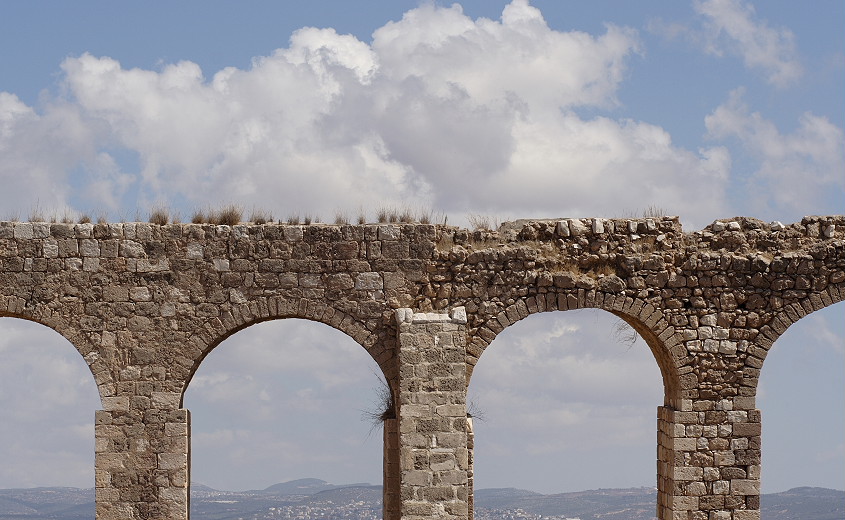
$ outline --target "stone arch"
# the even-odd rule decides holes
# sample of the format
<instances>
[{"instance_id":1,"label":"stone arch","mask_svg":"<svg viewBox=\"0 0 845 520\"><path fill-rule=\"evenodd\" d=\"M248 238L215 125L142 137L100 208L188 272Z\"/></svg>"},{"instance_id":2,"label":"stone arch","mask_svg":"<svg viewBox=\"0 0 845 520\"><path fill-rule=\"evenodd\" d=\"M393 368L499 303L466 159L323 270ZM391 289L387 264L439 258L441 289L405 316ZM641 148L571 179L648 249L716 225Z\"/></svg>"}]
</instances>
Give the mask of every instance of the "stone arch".
<instances>
[{"instance_id":1,"label":"stone arch","mask_svg":"<svg viewBox=\"0 0 845 520\"><path fill-rule=\"evenodd\" d=\"M90 337L81 330L78 323L69 324L63 317L43 307L28 307L23 299L13 297L0 298L0 317L18 318L45 326L56 332L68 341L85 361L97 386L100 399L102 404L105 398L114 396L114 376L106 362L99 353L97 346L93 342L94 338Z\"/></svg>"},{"instance_id":2,"label":"stone arch","mask_svg":"<svg viewBox=\"0 0 845 520\"><path fill-rule=\"evenodd\" d=\"M681 376L683 363L688 354L681 335L670 325L661 311L645 301L620 294L580 290L576 293L539 295L518 300L496 315L487 320L470 340L467 350L467 386L469 384L474 367L487 346L507 327L533 314L544 312L584 309L597 309L607 311L615 315L633 327L649 346L661 372L664 386L664 404L678 409L684 383L688 386L695 383L683 381Z\"/></svg>"},{"instance_id":3,"label":"stone arch","mask_svg":"<svg viewBox=\"0 0 845 520\"><path fill-rule=\"evenodd\" d=\"M366 350L380 368L395 395L395 383L398 372L394 350L390 345L386 344L387 339L368 329L351 315L328 305L304 298L291 300L280 297L263 297L247 303L234 306L219 317L207 322L203 333L194 335L191 339L192 352L196 353L189 372L182 385L179 407L183 406L184 395L194 375L207 355L230 336L254 324L278 319L297 318L321 323L344 333Z\"/></svg>"},{"instance_id":4,"label":"stone arch","mask_svg":"<svg viewBox=\"0 0 845 520\"><path fill-rule=\"evenodd\" d=\"M784 334L789 327L801 319L812 313L845 300L845 284L831 285L818 293L814 293L802 299L785 306L772 315L770 322L760 328L760 332L755 340L756 346L746 360L746 373L747 385L756 390L759 382L760 371L771 348L779 337Z\"/></svg>"}]
</instances>

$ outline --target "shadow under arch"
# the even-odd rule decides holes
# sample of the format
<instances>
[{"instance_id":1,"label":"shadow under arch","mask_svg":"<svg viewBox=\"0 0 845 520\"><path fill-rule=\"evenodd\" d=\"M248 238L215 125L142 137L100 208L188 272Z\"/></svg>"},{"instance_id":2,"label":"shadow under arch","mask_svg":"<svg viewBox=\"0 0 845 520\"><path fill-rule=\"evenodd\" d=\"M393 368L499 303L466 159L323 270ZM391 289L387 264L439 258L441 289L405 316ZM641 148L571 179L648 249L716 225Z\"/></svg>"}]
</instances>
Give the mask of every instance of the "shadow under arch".
<instances>
[{"instance_id":1,"label":"shadow under arch","mask_svg":"<svg viewBox=\"0 0 845 520\"><path fill-rule=\"evenodd\" d=\"M27 319L4 311L0 316L0 422L0 444L3 448L3 463L0 467L0 487L68 486L93 489L95 477L94 459L95 449L94 413L101 405L101 396L88 365L79 353L78 348L56 329L34 319ZM93 515L93 492L91 498L91 515Z\"/></svg>"},{"instance_id":2,"label":"shadow under arch","mask_svg":"<svg viewBox=\"0 0 845 520\"><path fill-rule=\"evenodd\" d=\"M474 484L490 487L482 482L484 466L501 468L493 473L519 474L537 482L530 490L550 493L612 487L654 486L655 409L664 393L658 369L641 335L633 345L622 345L614 336L615 315L586 307L575 312L535 313L497 338L492 356L485 358L470 390L482 401L487 390L496 408L508 418L485 435L485 419L475 425ZM617 467L618 457L625 457L625 466L608 473L581 471L581 466L600 467L596 460L603 459L608 467ZM650 490L642 490L646 509L654 509L655 499ZM524 486L523 482L504 482L499 475L494 487ZM479 408L490 419L494 419L483 404ZM508 435L519 439L512 445L506 441Z\"/></svg>"},{"instance_id":3,"label":"shadow under arch","mask_svg":"<svg viewBox=\"0 0 845 520\"><path fill-rule=\"evenodd\" d=\"M589 297L581 292L580 297L550 294L553 298L544 298L544 295L519 300L482 325L469 342L467 361L467 385L469 386L474 368L488 346L503 330L517 322L535 314L569 310L592 309L609 312L622 320L634 329L649 347L659 368L663 380L664 394L664 406L680 409L680 401L683 397L683 390L694 385L695 381L684 381L682 377L682 367L688 360L688 352L683 342L683 337L670 325L661 311L644 301L622 295L596 293Z\"/></svg>"},{"instance_id":4,"label":"shadow under arch","mask_svg":"<svg viewBox=\"0 0 845 520\"><path fill-rule=\"evenodd\" d=\"M351 315L327 305L306 299L296 300L288 300L281 297L262 297L251 302L235 306L221 316L206 323L204 330L190 338L191 346L196 355L181 388L180 407L183 407L185 393L201 364L214 349L231 336L247 328L260 323L277 320L294 318L320 323L343 333L364 349L378 365L394 396L399 372L395 352L395 339L380 336L369 330Z\"/></svg>"},{"instance_id":5,"label":"shadow under arch","mask_svg":"<svg viewBox=\"0 0 845 520\"><path fill-rule=\"evenodd\" d=\"M367 463L350 466L347 460L338 458L338 474L319 474L320 468L325 471L325 458L342 454L352 460L365 457L381 473L382 445L370 445L381 435L372 435L372 426L362 418L362 411L372 404L370 391L376 386L378 373L374 360L359 350L357 342L340 331L302 318L257 320L227 335L226 346L207 353L207 360L197 372L183 398L192 410L193 443L203 442L206 455L203 466L220 468L240 457L235 467L254 465L256 477L267 473L270 466L275 466L287 479L316 477L334 481L344 478L340 470L365 466L361 471L372 470ZM315 473L292 474L302 463L313 467ZM198 448L191 448L192 465L199 461ZM354 408L347 404L362 397L368 401ZM308 449L322 438L321 449ZM363 443L350 449L343 443ZM208 453L208 447L217 443L218 449ZM264 481L262 487L282 481ZM302 462L312 456L314 463ZM245 455L230 450L233 446Z\"/></svg>"}]
</instances>

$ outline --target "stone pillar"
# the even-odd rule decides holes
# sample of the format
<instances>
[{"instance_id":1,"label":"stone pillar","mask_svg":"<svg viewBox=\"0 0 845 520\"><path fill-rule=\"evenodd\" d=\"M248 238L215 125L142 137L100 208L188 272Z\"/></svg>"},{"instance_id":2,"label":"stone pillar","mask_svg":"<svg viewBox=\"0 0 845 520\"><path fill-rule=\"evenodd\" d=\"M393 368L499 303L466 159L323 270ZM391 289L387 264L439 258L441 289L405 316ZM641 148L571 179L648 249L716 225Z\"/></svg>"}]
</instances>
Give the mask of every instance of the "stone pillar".
<instances>
[{"instance_id":1,"label":"stone pillar","mask_svg":"<svg viewBox=\"0 0 845 520\"><path fill-rule=\"evenodd\" d=\"M383 421L383 442L384 446L383 469L383 520L401 520L401 502L400 497L401 477L399 443L399 419L392 418Z\"/></svg>"},{"instance_id":2,"label":"stone pillar","mask_svg":"<svg viewBox=\"0 0 845 520\"><path fill-rule=\"evenodd\" d=\"M401 488L401 516L403 520L439 518L443 519L466 520L468 512L468 459L466 403L466 315L463 308L456 308L450 314L416 313L409 309L397 309L396 314L399 331L399 413Z\"/></svg>"},{"instance_id":3,"label":"stone pillar","mask_svg":"<svg viewBox=\"0 0 845 520\"><path fill-rule=\"evenodd\" d=\"M187 520L189 509L189 411L182 409L164 410L148 409L142 413L119 405L128 398L108 398L114 400L112 409L97 411L95 423L96 451L95 456L96 520L133 520L150 519Z\"/></svg>"},{"instance_id":4,"label":"stone pillar","mask_svg":"<svg viewBox=\"0 0 845 520\"><path fill-rule=\"evenodd\" d=\"M665 406L658 408L658 519L663 520L759 520L760 466L760 413L753 408L753 398L738 397L719 401L703 400L683 400L683 410L677 411Z\"/></svg>"}]
</instances>

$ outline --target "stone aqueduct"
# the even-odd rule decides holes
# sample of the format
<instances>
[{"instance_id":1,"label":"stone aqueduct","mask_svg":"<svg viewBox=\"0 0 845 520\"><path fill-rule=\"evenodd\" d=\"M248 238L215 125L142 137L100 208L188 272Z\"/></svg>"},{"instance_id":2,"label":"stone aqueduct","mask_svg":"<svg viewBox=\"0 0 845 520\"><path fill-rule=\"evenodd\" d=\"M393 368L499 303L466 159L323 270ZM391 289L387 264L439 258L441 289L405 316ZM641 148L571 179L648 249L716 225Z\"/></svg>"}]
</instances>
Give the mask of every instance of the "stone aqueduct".
<instances>
[{"instance_id":1,"label":"stone aqueduct","mask_svg":"<svg viewBox=\"0 0 845 520\"><path fill-rule=\"evenodd\" d=\"M181 406L184 391L205 355L231 334L260 321L291 317L314 320L343 331L363 347L381 367L394 394L395 418L385 423L385 520L472 517L472 431L466 412L466 389L474 366L490 342L507 327L533 313L589 307L609 311L633 326L649 345L662 373L666 397L657 414L657 516L662 520L759 520L761 412L754 406L758 377L772 343L793 323L812 312L845 299L845 216L824 216L788 225L743 218L719 220L700 232L684 233L677 218L525 220L508 223L495 232L416 224L328 225L201 225L0 223L0 314L46 324L67 338L87 361L100 392L103 409L96 412L96 508L98 520L189 518L190 413Z\"/></svg>"}]
</instances>

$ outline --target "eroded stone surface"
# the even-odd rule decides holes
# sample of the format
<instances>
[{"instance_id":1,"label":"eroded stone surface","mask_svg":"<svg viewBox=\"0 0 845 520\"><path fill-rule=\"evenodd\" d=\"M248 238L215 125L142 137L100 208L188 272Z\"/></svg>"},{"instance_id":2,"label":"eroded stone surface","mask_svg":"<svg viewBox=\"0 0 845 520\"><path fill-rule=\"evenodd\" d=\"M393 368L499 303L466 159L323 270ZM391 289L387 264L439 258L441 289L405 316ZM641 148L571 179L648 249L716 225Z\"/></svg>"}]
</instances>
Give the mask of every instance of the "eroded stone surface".
<instances>
[{"instance_id":1,"label":"eroded stone surface","mask_svg":"<svg viewBox=\"0 0 845 520\"><path fill-rule=\"evenodd\" d=\"M701 231L684 234L677 218L525 220L507 223L496 232L427 225L201 225L0 223L0 315L34 320L56 329L74 344L91 368L103 402L95 426L98 519L187 518L189 414L180 408L183 393L204 355L234 331L260 320L291 317L315 320L345 332L366 349L383 370L397 400L396 415L385 432L386 517L465 517L471 513L472 442L465 414L466 385L484 348L505 328L533 313L582 308L605 309L625 319L646 339L663 373L665 399L658 416L658 518L759 518L760 414L755 405L756 384L769 347L789 326L803 316L845 299L845 216L813 216L789 225L739 217L717 221Z\"/></svg>"}]
</instances>

